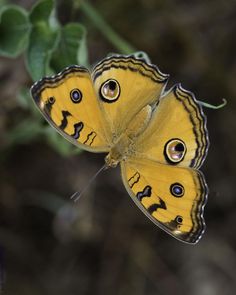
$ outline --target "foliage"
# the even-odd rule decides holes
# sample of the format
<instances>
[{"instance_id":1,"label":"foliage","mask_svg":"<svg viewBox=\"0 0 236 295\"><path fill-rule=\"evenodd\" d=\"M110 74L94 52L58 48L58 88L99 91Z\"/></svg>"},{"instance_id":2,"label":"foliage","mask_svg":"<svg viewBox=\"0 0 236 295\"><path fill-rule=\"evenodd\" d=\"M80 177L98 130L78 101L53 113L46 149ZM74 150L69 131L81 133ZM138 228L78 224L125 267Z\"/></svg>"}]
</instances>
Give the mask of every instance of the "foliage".
<instances>
[{"instance_id":1,"label":"foliage","mask_svg":"<svg viewBox=\"0 0 236 295\"><path fill-rule=\"evenodd\" d=\"M0 56L4 56L10 58L16 58L24 53L26 69L34 82L45 76L51 75L60 71L65 67L74 64L83 65L89 67L86 39L86 29L83 24L75 22L70 22L64 25L61 24L57 17L56 4L53 0L42 0L35 3L30 12L17 5L7 5L4 0L0 2ZM7 133L7 137L8 147L20 143L25 143L38 138L38 136L44 137L50 145L63 155L68 155L79 150L66 141L47 124L46 125L42 117L36 110L30 97L28 87L22 87L22 90L18 97L19 106L29 114L15 126L13 126ZM85 13L94 25L106 35L108 40L120 51L124 53L131 53L134 49L113 31L91 5L87 2L73 1L75 8L80 9Z\"/></svg>"},{"instance_id":2,"label":"foliage","mask_svg":"<svg viewBox=\"0 0 236 295\"><path fill-rule=\"evenodd\" d=\"M38 80L44 76L52 74L71 64L88 65L86 41L86 30L83 25L76 23L69 23L64 26L60 24L56 16L55 5L54 0L43 0L36 3L29 12L17 5L2 5L0 13L0 34L1 38L0 47L0 55L11 58L15 58L24 53L26 67L33 81ZM21 107L28 111L29 115L24 118L19 124L11 129L7 136L8 145L14 145L18 143L26 143L40 136L44 136L47 142L63 155L66 155L79 150L74 147L61 138L51 127L45 124L41 115L35 112L35 107L29 96L29 91L25 87L19 95L19 102Z\"/></svg>"},{"instance_id":3,"label":"foliage","mask_svg":"<svg viewBox=\"0 0 236 295\"><path fill-rule=\"evenodd\" d=\"M45 75L49 75L71 64L76 64L87 65L87 49L85 45L86 39L86 30L83 25L76 23L72 23L62 26L57 19L53 0L43 0L36 3L29 13L21 7L14 5L7 5L2 7L0 14L0 33L1 37L0 50L1 55L9 57L16 57L25 52L26 65L30 75L34 81L38 80Z\"/></svg>"}]
</instances>

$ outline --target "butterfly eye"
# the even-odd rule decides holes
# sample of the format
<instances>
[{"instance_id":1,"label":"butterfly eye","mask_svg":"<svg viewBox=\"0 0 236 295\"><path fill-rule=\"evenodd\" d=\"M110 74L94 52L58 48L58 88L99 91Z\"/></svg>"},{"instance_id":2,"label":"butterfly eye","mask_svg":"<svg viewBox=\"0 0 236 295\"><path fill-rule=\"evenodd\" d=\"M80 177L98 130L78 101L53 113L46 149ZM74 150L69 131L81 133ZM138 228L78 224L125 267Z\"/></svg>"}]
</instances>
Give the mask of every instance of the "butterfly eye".
<instances>
[{"instance_id":1,"label":"butterfly eye","mask_svg":"<svg viewBox=\"0 0 236 295\"><path fill-rule=\"evenodd\" d=\"M111 103L115 101L119 98L120 92L120 87L119 83L115 80L114 79L110 79L103 83L100 89L100 95L102 100L106 102Z\"/></svg>"},{"instance_id":2,"label":"butterfly eye","mask_svg":"<svg viewBox=\"0 0 236 295\"><path fill-rule=\"evenodd\" d=\"M172 139L166 143L164 150L164 154L167 161L168 162L172 164L176 164L183 160L184 157L186 153L186 147L184 142L179 139Z\"/></svg>"},{"instance_id":3,"label":"butterfly eye","mask_svg":"<svg viewBox=\"0 0 236 295\"><path fill-rule=\"evenodd\" d=\"M79 103L82 99L82 94L80 90L78 89L73 89L72 91L71 89L70 96L71 100L75 103Z\"/></svg>"},{"instance_id":4,"label":"butterfly eye","mask_svg":"<svg viewBox=\"0 0 236 295\"><path fill-rule=\"evenodd\" d=\"M177 183L175 183L170 186L170 191L173 196L179 198L183 196L184 194L184 188L181 184Z\"/></svg>"}]
</instances>

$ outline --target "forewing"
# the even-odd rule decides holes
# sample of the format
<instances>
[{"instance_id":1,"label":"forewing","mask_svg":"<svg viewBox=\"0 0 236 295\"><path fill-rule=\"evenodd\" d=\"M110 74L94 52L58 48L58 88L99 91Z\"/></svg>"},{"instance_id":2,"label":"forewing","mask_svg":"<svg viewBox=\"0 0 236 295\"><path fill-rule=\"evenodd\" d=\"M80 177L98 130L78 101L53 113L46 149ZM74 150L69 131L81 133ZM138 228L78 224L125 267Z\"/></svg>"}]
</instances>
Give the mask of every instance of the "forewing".
<instances>
[{"instance_id":1,"label":"forewing","mask_svg":"<svg viewBox=\"0 0 236 295\"><path fill-rule=\"evenodd\" d=\"M96 65L92 74L94 83L99 99L100 104L109 127L110 131L114 138L118 138L125 131L129 124L138 112L144 107L149 104L153 104L157 103L163 90L168 78L168 75L162 74L156 66L148 64L142 60L134 58L133 56L120 56L118 55L106 58ZM113 98L105 95L103 90L103 86L110 81L115 81L118 93Z\"/></svg>"},{"instance_id":2,"label":"forewing","mask_svg":"<svg viewBox=\"0 0 236 295\"><path fill-rule=\"evenodd\" d=\"M87 69L77 66L72 66L67 68L60 73L54 76L44 78L34 84L31 89L32 96L35 102L47 120L56 130L73 143L84 149L94 152L100 152L109 151L109 139L111 135L107 133L106 122L103 117L97 98L90 75Z\"/></svg>"}]
</instances>

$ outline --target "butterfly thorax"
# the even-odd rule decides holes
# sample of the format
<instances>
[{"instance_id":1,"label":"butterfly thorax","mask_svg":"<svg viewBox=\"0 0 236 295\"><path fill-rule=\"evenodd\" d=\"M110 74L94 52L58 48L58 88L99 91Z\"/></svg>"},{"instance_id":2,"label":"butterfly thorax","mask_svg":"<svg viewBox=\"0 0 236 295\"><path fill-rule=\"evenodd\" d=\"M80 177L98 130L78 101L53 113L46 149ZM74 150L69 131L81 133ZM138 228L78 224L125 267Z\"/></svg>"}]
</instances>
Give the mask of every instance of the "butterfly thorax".
<instances>
[{"instance_id":1,"label":"butterfly thorax","mask_svg":"<svg viewBox=\"0 0 236 295\"><path fill-rule=\"evenodd\" d=\"M129 157L135 153L135 142L137 138L146 128L150 120L151 116L152 110L150 105L148 105L142 109L131 121L129 124L127 129L115 140L114 141L110 151L108 155L106 156L105 161L108 167L115 167L120 163L118 162L124 161Z\"/></svg>"},{"instance_id":2,"label":"butterfly thorax","mask_svg":"<svg viewBox=\"0 0 236 295\"><path fill-rule=\"evenodd\" d=\"M105 161L108 167L110 167L114 168L123 160L127 159L127 158L132 152L132 146L133 142L131 139L124 135L119 140L111 149L108 155L106 156Z\"/></svg>"}]
</instances>

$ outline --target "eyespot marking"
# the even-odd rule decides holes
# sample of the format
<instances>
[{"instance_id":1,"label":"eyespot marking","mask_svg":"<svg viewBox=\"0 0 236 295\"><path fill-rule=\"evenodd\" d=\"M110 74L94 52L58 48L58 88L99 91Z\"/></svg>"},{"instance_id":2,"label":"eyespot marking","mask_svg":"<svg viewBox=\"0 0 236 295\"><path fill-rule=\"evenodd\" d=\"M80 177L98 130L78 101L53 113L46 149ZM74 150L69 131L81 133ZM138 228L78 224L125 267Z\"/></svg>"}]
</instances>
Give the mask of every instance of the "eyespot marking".
<instances>
[{"instance_id":1,"label":"eyespot marking","mask_svg":"<svg viewBox=\"0 0 236 295\"><path fill-rule=\"evenodd\" d=\"M117 101L120 95L120 86L117 80L113 79L109 79L103 83L100 88L100 97L104 102L111 103Z\"/></svg>"},{"instance_id":2,"label":"eyespot marking","mask_svg":"<svg viewBox=\"0 0 236 295\"><path fill-rule=\"evenodd\" d=\"M75 103L80 103L82 99L82 93L79 89L75 88L76 89L72 89L70 92L70 96L71 100Z\"/></svg>"},{"instance_id":3,"label":"eyespot marking","mask_svg":"<svg viewBox=\"0 0 236 295\"><path fill-rule=\"evenodd\" d=\"M185 143L181 140L177 138L173 138L166 143L164 149L164 155L167 162L174 165L179 163L183 160L187 150Z\"/></svg>"},{"instance_id":4,"label":"eyespot marking","mask_svg":"<svg viewBox=\"0 0 236 295\"><path fill-rule=\"evenodd\" d=\"M175 197L179 198L183 196L185 192L184 187L179 183L173 183L172 185L171 183L170 190L171 194Z\"/></svg>"},{"instance_id":5,"label":"eyespot marking","mask_svg":"<svg viewBox=\"0 0 236 295\"><path fill-rule=\"evenodd\" d=\"M183 217L179 215L178 215L174 218L176 219L174 219L169 222L165 224L174 231L175 231L176 234L180 234L182 232L178 230L180 229L180 228L183 223Z\"/></svg>"},{"instance_id":6,"label":"eyespot marking","mask_svg":"<svg viewBox=\"0 0 236 295\"><path fill-rule=\"evenodd\" d=\"M52 96L48 98L47 102L52 105L53 104L55 103L55 98L56 97Z\"/></svg>"},{"instance_id":7,"label":"eyespot marking","mask_svg":"<svg viewBox=\"0 0 236 295\"><path fill-rule=\"evenodd\" d=\"M52 107L55 102L56 101L54 96L52 96L48 98L45 102L44 104L42 101L42 104L41 109L42 107L45 111L46 112L50 114L52 109Z\"/></svg>"},{"instance_id":8,"label":"eyespot marking","mask_svg":"<svg viewBox=\"0 0 236 295\"><path fill-rule=\"evenodd\" d=\"M183 222L183 217L179 215L177 216L176 216L175 220L177 224L181 225Z\"/></svg>"}]
</instances>

